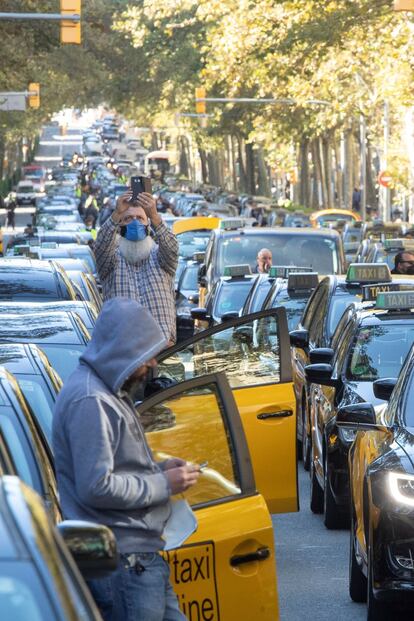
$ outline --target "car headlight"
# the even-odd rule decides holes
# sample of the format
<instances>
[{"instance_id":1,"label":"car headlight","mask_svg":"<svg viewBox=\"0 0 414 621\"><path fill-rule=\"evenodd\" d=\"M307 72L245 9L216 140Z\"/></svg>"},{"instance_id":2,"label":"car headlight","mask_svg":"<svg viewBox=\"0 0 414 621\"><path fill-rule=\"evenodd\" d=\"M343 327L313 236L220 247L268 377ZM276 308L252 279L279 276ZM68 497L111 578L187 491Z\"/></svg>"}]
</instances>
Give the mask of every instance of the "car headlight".
<instances>
[{"instance_id":1,"label":"car headlight","mask_svg":"<svg viewBox=\"0 0 414 621\"><path fill-rule=\"evenodd\" d=\"M414 506L414 475L407 475L402 473L388 472L389 482L389 487L391 494L396 501L410 506Z\"/></svg>"}]
</instances>

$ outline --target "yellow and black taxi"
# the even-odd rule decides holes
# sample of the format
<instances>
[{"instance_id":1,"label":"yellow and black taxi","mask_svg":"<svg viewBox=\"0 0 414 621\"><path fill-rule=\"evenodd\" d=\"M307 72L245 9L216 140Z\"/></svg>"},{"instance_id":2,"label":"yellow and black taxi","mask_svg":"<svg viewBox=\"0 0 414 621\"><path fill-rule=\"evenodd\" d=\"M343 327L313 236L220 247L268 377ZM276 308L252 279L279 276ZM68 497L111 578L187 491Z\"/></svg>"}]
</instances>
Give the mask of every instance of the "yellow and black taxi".
<instances>
[{"instance_id":1,"label":"yellow and black taxi","mask_svg":"<svg viewBox=\"0 0 414 621\"><path fill-rule=\"evenodd\" d=\"M381 243L371 244L366 256L366 262L377 262L386 263L392 271L395 265L395 256L399 253L403 252L414 253L414 239L408 239L398 238L396 239L386 239Z\"/></svg>"},{"instance_id":2,"label":"yellow and black taxi","mask_svg":"<svg viewBox=\"0 0 414 621\"><path fill-rule=\"evenodd\" d=\"M218 229L213 230L206 250L205 261L200 270L199 279L200 285L209 292L213 285L223 273L226 266L231 265L248 264L254 273L257 267L257 254L262 249L269 249L272 254L272 264L277 265L289 265L295 262L291 260L300 257L302 265L311 267L316 271L323 274L342 274L345 269L345 259L341 237L337 231L326 229L294 228L281 227L277 228L243 227L243 221L236 219L232 221L223 221Z\"/></svg>"},{"instance_id":3,"label":"yellow and black taxi","mask_svg":"<svg viewBox=\"0 0 414 621\"><path fill-rule=\"evenodd\" d=\"M158 380L167 378L177 384L153 394L137 407L156 458L162 459L179 453L185 459L200 463L208 461L197 486L185 494L197 516L198 530L181 548L165 553L171 568L171 577L182 609L189 619L206 619L230 621L236 618L272 621L278 618L274 550L270 513L298 511L297 482L295 402L292 380L289 339L285 309L272 309L228 321L197 334L191 339L160 353L158 361Z\"/></svg>"},{"instance_id":4,"label":"yellow and black taxi","mask_svg":"<svg viewBox=\"0 0 414 621\"><path fill-rule=\"evenodd\" d=\"M38 495L15 476L0 476L0 607L2 621L42 620L71 621L77 619L88 621L101 621L101 616L88 590L80 572L87 578L103 577L115 569L117 562L117 545L112 533L107 527L85 522L66 521L56 526L52 524Z\"/></svg>"},{"instance_id":5,"label":"yellow and black taxi","mask_svg":"<svg viewBox=\"0 0 414 621\"><path fill-rule=\"evenodd\" d=\"M368 619L413 618L414 610L414 531L413 526L414 494L414 419L412 406L414 395L414 348L412 348L398 377L377 380L374 384L374 392L378 398L389 400L388 406L376 411L370 402L351 404L338 411L337 424L341 430L357 434L349 450L349 470L351 506L351 532L349 585L351 598L359 603L368 600ZM396 295L387 294L392 304L414 307L414 293L401 292ZM403 616L397 610L399 603L408 609L408 617Z\"/></svg>"},{"instance_id":6,"label":"yellow and black taxi","mask_svg":"<svg viewBox=\"0 0 414 621\"><path fill-rule=\"evenodd\" d=\"M347 306L353 302L359 302L362 298L362 286L366 284L382 283L391 281L390 270L386 264L350 264L346 276L328 276L321 280L309 299L298 327L290 332L291 343L293 348L292 353L294 382L297 404L298 441L302 448L302 455L305 469L309 469L310 463L310 428L308 407L309 403L309 390L310 386L306 379L305 372L305 366L311 363L330 361L332 356L331 340L340 319Z\"/></svg>"},{"instance_id":7,"label":"yellow and black taxi","mask_svg":"<svg viewBox=\"0 0 414 621\"><path fill-rule=\"evenodd\" d=\"M224 275L215 282L205 299L205 306L191 309L191 315L193 319L198 321L198 329L203 328L226 321L230 318L238 316L249 292L257 276L251 273L250 265L247 264L243 265L229 265L224 268Z\"/></svg>"},{"instance_id":8,"label":"yellow and black taxi","mask_svg":"<svg viewBox=\"0 0 414 621\"><path fill-rule=\"evenodd\" d=\"M262 305L263 310L283 306L287 314L288 327L290 331L295 329L299 323L306 305L312 293L319 284L319 278L317 273L312 271L312 268L297 268L289 266L288 267L276 268L277 279L273 282L269 291ZM272 267L270 273L272 274Z\"/></svg>"},{"instance_id":9,"label":"yellow and black taxi","mask_svg":"<svg viewBox=\"0 0 414 621\"><path fill-rule=\"evenodd\" d=\"M314 212L310 216L310 222L313 227L331 227L335 228L339 222L352 223L361 221L360 215L356 212L344 209L335 208L331 209L325 209Z\"/></svg>"},{"instance_id":10,"label":"yellow and black taxi","mask_svg":"<svg viewBox=\"0 0 414 621\"><path fill-rule=\"evenodd\" d=\"M396 308L393 298L398 297L403 288L410 287L413 296L413 282L405 284L385 283L364 288L364 298L369 301L381 287L388 292L378 294L373 304L351 304L346 310L332 339L333 356L330 362L312 364L305 367L307 381L311 384L309 404L311 439L311 510L317 513L323 512L325 526L330 529L343 526L349 519L349 484L347 463L349 447L355 436L354 432L338 428L336 421L337 411L346 406L367 401L377 407L384 403L374 395L373 382L398 375L414 339L414 312L399 301Z\"/></svg>"}]
</instances>

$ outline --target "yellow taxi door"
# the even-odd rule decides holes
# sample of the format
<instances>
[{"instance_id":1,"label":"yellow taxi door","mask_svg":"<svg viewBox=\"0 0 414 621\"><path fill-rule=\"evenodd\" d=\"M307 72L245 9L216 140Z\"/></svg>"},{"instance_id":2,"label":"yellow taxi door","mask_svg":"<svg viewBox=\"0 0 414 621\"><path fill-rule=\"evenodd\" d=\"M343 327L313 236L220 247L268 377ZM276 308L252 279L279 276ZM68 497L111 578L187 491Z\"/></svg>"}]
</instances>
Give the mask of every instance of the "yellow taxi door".
<instances>
[{"instance_id":1,"label":"yellow taxi door","mask_svg":"<svg viewBox=\"0 0 414 621\"><path fill-rule=\"evenodd\" d=\"M262 311L229 321L199 333L190 339L163 352L159 358L159 375L178 381L186 380L214 372L225 371L228 378L240 413L250 452L257 488L264 498L271 513L298 511L296 443L296 407L292 376L289 336L285 308Z\"/></svg>"},{"instance_id":2,"label":"yellow taxi door","mask_svg":"<svg viewBox=\"0 0 414 621\"><path fill-rule=\"evenodd\" d=\"M270 515L263 498L256 490L251 462L243 428L231 390L224 372L195 378L159 392L139 405L137 410L155 458L159 462L173 456L195 463L208 462L196 485L184 494L192 507L198 522L197 530L180 547L162 552L169 565L171 578L182 611L189 621L233 621L237 619L259 619L263 621L279 620L273 531Z\"/></svg>"}]
</instances>

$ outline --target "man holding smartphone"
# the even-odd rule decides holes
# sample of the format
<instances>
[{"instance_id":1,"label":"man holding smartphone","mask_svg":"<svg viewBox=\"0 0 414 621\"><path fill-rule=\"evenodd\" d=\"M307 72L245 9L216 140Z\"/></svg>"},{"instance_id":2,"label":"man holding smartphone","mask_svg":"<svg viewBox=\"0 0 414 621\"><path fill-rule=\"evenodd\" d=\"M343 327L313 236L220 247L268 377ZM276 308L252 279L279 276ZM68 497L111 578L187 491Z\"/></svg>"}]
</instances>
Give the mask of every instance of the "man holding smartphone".
<instances>
[{"instance_id":1,"label":"man holding smartphone","mask_svg":"<svg viewBox=\"0 0 414 621\"><path fill-rule=\"evenodd\" d=\"M102 285L104 300L116 297L126 297L136 300L149 310L161 329L169 345L176 341L176 320L174 286L174 281L178 260L178 243L176 237L165 225L156 208L156 201L149 192L141 192L132 200L134 194L130 191L118 198L116 209L99 230L95 244L95 251L98 274ZM155 236L150 236L152 227ZM137 327L139 327L139 317L137 317Z\"/></svg>"}]
</instances>

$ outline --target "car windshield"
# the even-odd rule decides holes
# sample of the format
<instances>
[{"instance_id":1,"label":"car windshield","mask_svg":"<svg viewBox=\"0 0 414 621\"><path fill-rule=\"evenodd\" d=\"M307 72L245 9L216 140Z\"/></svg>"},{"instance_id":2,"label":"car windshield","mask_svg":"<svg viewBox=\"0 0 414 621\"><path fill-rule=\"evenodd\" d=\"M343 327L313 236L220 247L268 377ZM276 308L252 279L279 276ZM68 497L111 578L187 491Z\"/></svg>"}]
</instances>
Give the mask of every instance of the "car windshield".
<instances>
[{"instance_id":1,"label":"car windshield","mask_svg":"<svg viewBox=\"0 0 414 621\"><path fill-rule=\"evenodd\" d=\"M12 268L7 270L7 274L0 274L0 300L13 300L22 298L26 298L33 301L50 300L58 300L63 298L63 294L60 294L57 288L57 282L52 273L41 274L33 270L26 270L14 271Z\"/></svg>"},{"instance_id":2,"label":"car windshield","mask_svg":"<svg viewBox=\"0 0 414 621\"><path fill-rule=\"evenodd\" d=\"M187 267L183 275L180 287L183 290L198 291L198 279L199 265L194 265L196 266Z\"/></svg>"},{"instance_id":3,"label":"car windshield","mask_svg":"<svg viewBox=\"0 0 414 621\"><path fill-rule=\"evenodd\" d=\"M360 242L362 238L362 229L351 229L346 231L345 231L343 235L343 239L344 243L353 243Z\"/></svg>"},{"instance_id":4,"label":"car windshield","mask_svg":"<svg viewBox=\"0 0 414 621\"><path fill-rule=\"evenodd\" d=\"M353 302L361 302L362 298L361 295L354 294L348 293L342 293L339 295L335 295L332 300L329 311L328 328L328 335L330 339L335 331L340 319L344 312L347 307Z\"/></svg>"},{"instance_id":5,"label":"car windshield","mask_svg":"<svg viewBox=\"0 0 414 621\"><path fill-rule=\"evenodd\" d=\"M51 445L51 437L54 401L43 377L31 375L16 375L20 387L38 423L50 445Z\"/></svg>"},{"instance_id":6,"label":"car windshield","mask_svg":"<svg viewBox=\"0 0 414 621\"><path fill-rule=\"evenodd\" d=\"M409 325L406 321L372 326L361 326L356 336L349 356L346 375L350 379L356 381L373 381L380 378L393 377L398 377L401 367L414 340L414 322Z\"/></svg>"},{"instance_id":7,"label":"car windshield","mask_svg":"<svg viewBox=\"0 0 414 621\"><path fill-rule=\"evenodd\" d=\"M204 252L207 246L210 236L211 231L188 231L177 235L179 246L179 256L189 259L193 258L194 253L200 252Z\"/></svg>"},{"instance_id":8,"label":"car windshield","mask_svg":"<svg viewBox=\"0 0 414 621\"><path fill-rule=\"evenodd\" d=\"M339 272L339 261L337 245L334 238L328 236L297 233L278 235L263 232L259 234L243 234L243 232L237 232L232 235L223 238L219 247L217 269L221 275L224 271L224 267L228 265L249 264L252 270L256 267L256 260L258 252L264 248L271 250L273 265L295 265L310 266L321 274L333 274Z\"/></svg>"},{"instance_id":9,"label":"car windshield","mask_svg":"<svg viewBox=\"0 0 414 621\"><path fill-rule=\"evenodd\" d=\"M60 345L39 343L39 345L49 359L50 363L64 382L66 381L69 376L75 369L78 363L79 358L86 346L78 345Z\"/></svg>"},{"instance_id":10,"label":"car windshield","mask_svg":"<svg viewBox=\"0 0 414 621\"><path fill-rule=\"evenodd\" d=\"M294 330L298 325L301 319L305 307L312 292L313 291L307 291L302 294L295 294L291 297L286 289L275 297L270 307L268 308L275 308L284 307L286 311L289 331Z\"/></svg>"},{"instance_id":11,"label":"car windshield","mask_svg":"<svg viewBox=\"0 0 414 621\"><path fill-rule=\"evenodd\" d=\"M250 289L253 283L253 279L248 279L237 283L223 283L223 284L219 292L215 303L214 314L215 318L221 318L225 313L232 312L239 312L243 306Z\"/></svg>"}]
</instances>

